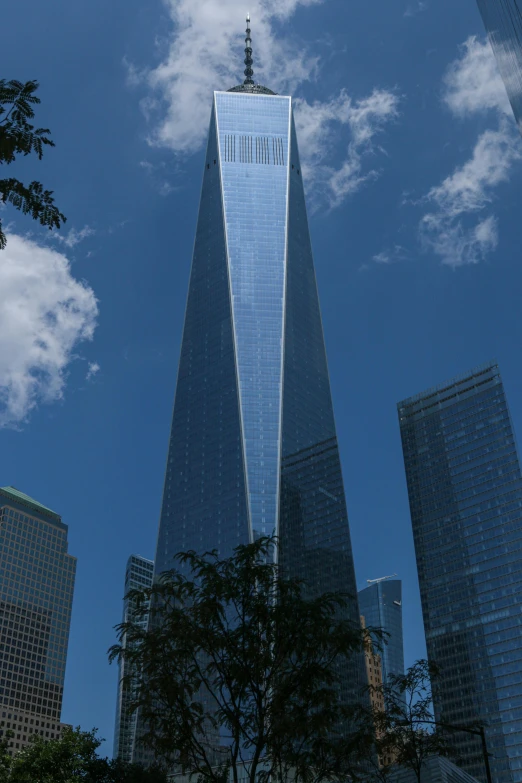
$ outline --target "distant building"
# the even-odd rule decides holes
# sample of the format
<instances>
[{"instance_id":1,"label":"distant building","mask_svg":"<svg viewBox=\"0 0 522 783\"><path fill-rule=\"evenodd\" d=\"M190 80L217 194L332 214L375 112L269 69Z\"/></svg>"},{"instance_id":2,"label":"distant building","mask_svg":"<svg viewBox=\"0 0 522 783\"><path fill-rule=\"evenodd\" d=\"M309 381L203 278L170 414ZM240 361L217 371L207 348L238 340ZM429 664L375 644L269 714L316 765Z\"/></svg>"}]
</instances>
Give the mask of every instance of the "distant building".
<instances>
[{"instance_id":1,"label":"distant building","mask_svg":"<svg viewBox=\"0 0 522 783\"><path fill-rule=\"evenodd\" d=\"M367 678L370 688L370 701L373 708L382 711L384 710L384 699L381 691L372 690L372 687L377 688L383 684L382 668L382 661L381 657L376 651L372 644L368 643L365 647L365 661ZM361 627L367 628L365 617L361 615Z\"/></svg>"},{"instance_id":2,"label":"distant building","mask_svg":"<svg viewBox=\"0 0 522 783\"><path fill-rule=\"evenodd\" d=\"M522 783L522 478L513 429L499 369L494 361L399 403L398 408L427 645L428 658L441 666L440 676L433 684L435 718L452 724L485 726L494 783ZM480 780L486 781L480 737L455 732L452 737L462 768Z\"/></svg>"},{"instance_id":3,"label":"distant building","mask_svg":"<svg viewBox=\"0 0 522 783\"><path fill-rule=\"evenodd\" d=\"M446 758L439 756L433 756L426 759L421 769L421 783L477 783L477 779L472 776ZM387 778L388 783L418 783L416 774L413 770L402 767L392 771Z\"/></svg>"},{"instance_id":4,"label":"distant building","mask_svg":"<svg viewBox=\"0 0 522 783\"><path fill-rule=\"evenodd\" d=\"M505 85L519 129L522 134L522 5L520 0L478 0L478 6L496 58L499 70Z\"/></svg>"},{"instance_id":5,"label":"distant building","mask_svg":"<svg viewBox=\"0 0 522 783\"><path fill-rule=\"evenodd\" d=\"M120 758L124 761L129 762L135 761L135 741L137 717L137 713L129 714L128 707L133 694L132 688L124 687L122 679L127 673L125 669L125 661L120 661L118 685L113 754L115 758ZM152 587L154 562L138 555L131 555L127 562L125 577L123 614L122 622L127 622L132 619L133 602L127 596L130 590ZM138 620L141 626L146 627L148 622L148 615ZM122 643L125 645L125 638Z\"/></svg>"},{"instance_id":6,"label":"distant building","mask_svg":"<svg viewBox=\"0 0 522 783\"><path fill-rule=\"evenodd\" d=\"M76 567L76 558L67 553L67 527L59 515L13 487L3 487L0 493L0 737L8 731L15 733L8 747L12 755L28 744L30 736L36 733L46 739L57 739L62 732L61 715L63 691Z\"/></svg>"},{"instance_id":7,"label":"distant building","mask_svg":"<svg viewBox=\"0 0 522 783\"><path fill-rule=\"evenodd\" d=\"M370 640L367 640L365 647L365 657L366 671L369 688L369 695L371 707L378 712L384 712L385 706L384 696L381 687L383 683L382 658ZM389 765L393 762L394 756L390 755L383 758L379 757L379 766ZM361 625L363 629L367 627L365 617L361 614ZM377 736L383 736L378 731Z\"/></svg>"},{"instance_id":8,"label":"distant building","mask_svg":"<svg viewBox=\"0 0 522 783\"><path fill-rule=\"evenodd\" d=\"M368 627L380 628L387 634L379 651L382 661L382 674L383 682L388 683L389 674L404 675L404 660L402 614L402 580L387 578L383 578L374 582L358 593L359 607Z\"/></svg>"}]
</instances>

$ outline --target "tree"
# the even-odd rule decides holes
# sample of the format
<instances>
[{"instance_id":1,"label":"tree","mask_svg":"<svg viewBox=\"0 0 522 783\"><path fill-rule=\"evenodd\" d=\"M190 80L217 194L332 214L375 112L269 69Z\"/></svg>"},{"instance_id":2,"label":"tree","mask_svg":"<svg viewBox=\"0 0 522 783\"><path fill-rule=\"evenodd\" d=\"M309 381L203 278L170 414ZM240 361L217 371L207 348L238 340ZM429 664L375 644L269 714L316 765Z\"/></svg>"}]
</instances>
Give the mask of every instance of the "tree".
<instances>
[{"instance_id":1,"label":"tree","mask_svg":"<svg viewBox=\"0 0 522 783\"><path fill-rule=\"evenodd\" d=\"M9 742L15 734L9 730L0 738L0 783L8 783L12 763L12 759L8 750Z\"/></svg>"},{"instance_id":2,"label":"tree","mask_svg":"<svg viewBox=\"0 0 522 783\"><path fill-rule=\"evenodd\" d=\"M50 130L46 128L37 128L28 121L35 117L33 106L40 103L40 98L34 94L40 85L34 80L23 83L16 80L7 81L2 79L0 83L0 164L9 165L15 161L17 155L28 155L34 152L41 161L43 154L44 146L56 146L49 136ZM39 221L41 225L51 228L59 228L66 219L54 204L53 191L45 190L40 182L33 181L27 186L15 178L0 179L0 200L4 203L10 203L17 209ZM0 221L0 249L5 248L6 238Z\"/></svg>"},{"instance_id":3,"label":"tree","mask_svg":"<svg viewBox=\"0 0 522 783\"><path fill-rule=\"evenodd\" d=\"M96 735L96 729L86 733L79 728L65 728L61 738L48 741L36 733L31 739L31 744L18 752L13 758L9 758L9 767L5 778L0 777L0 781L7 783L74 783L82 781L86 783L166 783L166 774L158 768L146 770L141 766L98 757L97 751L102 742Z\"/></svg>"},{"instance_id":4,"label":"tree","mask_svg":"<svg viewBox=\"0 0 522 783\"><path fill-rule=\"evenodd\" d=\"M376 730L376 749L380 762L379 777L385 778L391 769L396 765L411 769L420 783L423 764L430 755L451 755L451 746L443 733L435 724L432 711L432 680L438 676L439 668L425 660L419 660L402 675L389 674L387 683L370 686L370 691L382 694L385 710L372 709L371 716Z\"/></svg>"},{"instance_id":5,"label":"tree","mask_svg":"<svg viewBox=\"0 0 522 783\"><path fill-rule=\"evenodd\" d=\"M360 768L361 736L353 722L354 711L341 701L339 684L345 662L363 649L363 629L348 618L346 597L332 592L314 598L306 597L305 586L297 580L284 578L273 561L274 539L263 538L252 544L237 547L231 557L220 559L216 551L201 556L192 551L176 555L179 567L164 574L150 589L128 593L136 607L133 619L117 626L119 642L110 649L108 657L129 663L129 687L135 684L136 671L141 675L130 710L138 710L143 728L141 741L170 766L204 783L222 783L230 777L237 783L241 769L251 783L275 774L283 781L289 776L297 783L345 780L348 773L356 781ZM139 621L150 611L148 629Z\"/></svg>"}]
</instances>

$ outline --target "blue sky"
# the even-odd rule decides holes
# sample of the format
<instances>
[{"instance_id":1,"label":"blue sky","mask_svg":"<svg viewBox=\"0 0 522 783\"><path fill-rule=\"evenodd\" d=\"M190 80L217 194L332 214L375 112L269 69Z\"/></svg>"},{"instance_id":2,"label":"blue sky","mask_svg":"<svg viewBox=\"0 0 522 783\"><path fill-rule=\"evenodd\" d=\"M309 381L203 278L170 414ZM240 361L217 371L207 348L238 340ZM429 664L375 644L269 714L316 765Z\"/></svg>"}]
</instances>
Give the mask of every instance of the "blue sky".
<instances>
[{"instance_id":1,"label":"blue sky","mask_svg":"<svg viewBox=\"0 0 522 783\"><path fill-rule=\"evenodd\" d=\"M38 123L51 128L57 146L40 163L27 158L11 169L14 176L42 179L70 219L62 233L51 235L7 207L0 215L10 231L8 247L0 256L0 478L61 513L69 528L70 552L79 558L62 719L86 728L98 727L111 753L117 674L105 658L120 616L125 563L131 552L153 557L191 254L203 165L203 146L213 89L225 89L240 81L245 10L251 10L255 78L278 91L294 93L302 156L305 162L312 233L358 582L396 572L404 581L405 650L408 664L425 653L410 521L395 403L488 359L499 359L517 432L522 432L520 209L522 148L473 0L252 0L248 9L241 0L92 1L18 0L4 12L3 77L41 81Z\"/></svg>"}]
</instances>

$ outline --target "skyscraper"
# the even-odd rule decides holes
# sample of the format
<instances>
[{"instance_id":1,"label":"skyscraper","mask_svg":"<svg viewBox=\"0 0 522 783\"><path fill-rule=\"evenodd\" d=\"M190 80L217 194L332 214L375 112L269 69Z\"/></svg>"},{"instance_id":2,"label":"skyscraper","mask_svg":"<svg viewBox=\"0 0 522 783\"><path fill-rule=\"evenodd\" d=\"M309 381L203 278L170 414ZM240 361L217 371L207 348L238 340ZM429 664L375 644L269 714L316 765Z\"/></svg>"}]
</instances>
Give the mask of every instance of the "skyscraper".
<instances>
[{"instance_id":1,"label":"skyscraper","mask_svg":"<svg viewBox=\"0 0 522 783\"><path fill-rule=\"evenodd\" d=\"M305 202L302 175L290 97L278 95L253 81L251 38L247 28L245 82L229 91L214 93L176 391L155 564L156 574L172 567L175 553L191 548L200 551L216 548L225 557L237 546L277 532L279 539L277 557L285 574L305 578L313 591L340 589L352 595L349 611L354 623L359 621L356 587L346 507ZM366 681L362 655L353 665L344 685L353 692Z\"/></svg>"},{"instance_id":2,"label":"skyscraper","mask_svg":"<svg viewBox=\"0 0 522 783\"><path fill-rule=\"evenodd\" d=\"M47 739L57 738L62 730L61 711L76 565L76 559L67 552L67 527L57 514L13 487L0 488L0 688L1 734L10 729L14 734L9 746L12 753L27 745L30 735L36 733Z\"/></svg>"},{"instance_id":3,"label":"skyscraper","mask_svg":"<svg viewBox=\"0 0 522 783\"><path fill-rule=\"evenodd\" d=\"M379 651L382 662L382 680L386 685L389 681L389 674L404 675L404 662L402 616L402 584L401 580L385 578L375 580L358 594L360 611L365 619L366 626L380 628L386 633L385 642Z\"/></svg>"},{"instance_id":4,"label":"skyscraper","mask_svg":"<svg viewBox=\"0 0 522 783\"><path fill-rule=\"evenodd\" d=\"M130 714L128 710L129 703L133 695L132 687L122 682L124 676L128 674L125 668L125 661L121 659L119 665L119 669L114 741L113 756L127 762L135 760L134 752L137 717L137 712ZM122 619L123 623L133 620L142 627L146 627L148 623L148 614L136 620L132 615L134 603L127 595L132 590L152 587L154 562L137 555L131 555L127 562L125 577L123 611ZM126 643L123 638L123 647Z\"/></svg>"},{"instance_id":5,"label":"skyscraper","mask_svg":"<svg viewBox=\"0 0 522 783\"><path fill-rule=\"evenodd\" d=\"M451 724L470 725L477 722L485 725L494 783L520 783L522 779L522 478L512 425L498 365L491 362L398 404L399 417L429 659L441 665L441 676L434 684L435 718ZM452 736L464 770L485 782L485 775L480 739L456 731Z\"/></svg>"},{"instance_id":6,"label":"skyscraper","mask_svg":"<svg viewBox=\"0 0 522 783\"><path fill-rule=\"evenodd\" d=\"M478 0L478 6L496 58L499 70L505 85L519 129L522 134L522 9L521 0Z\"/></svg>"}]
</instances>

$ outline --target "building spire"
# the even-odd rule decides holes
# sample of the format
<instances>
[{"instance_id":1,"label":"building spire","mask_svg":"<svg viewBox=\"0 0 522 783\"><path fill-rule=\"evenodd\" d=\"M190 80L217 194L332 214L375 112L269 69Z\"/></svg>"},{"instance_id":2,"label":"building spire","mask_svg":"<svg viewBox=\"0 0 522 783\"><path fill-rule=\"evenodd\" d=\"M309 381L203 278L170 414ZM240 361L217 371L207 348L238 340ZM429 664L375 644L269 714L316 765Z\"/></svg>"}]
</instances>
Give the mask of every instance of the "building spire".
<instances>
[{"instance_id":1,"label":"building spire","mask_svg":"<svg viewBox=\"0 0 522 783\"><path fill-rule=\"evenodd\" d=\"M245 85L254 85L252 64L253 65L251 41L250 32L251 34L250 25L250 14L247 12L246 22L247 26L246 30L245 47L245 58L244 62L246 66L244 73L246 78L243 83Z\"/></svg>"}]
</instances>

